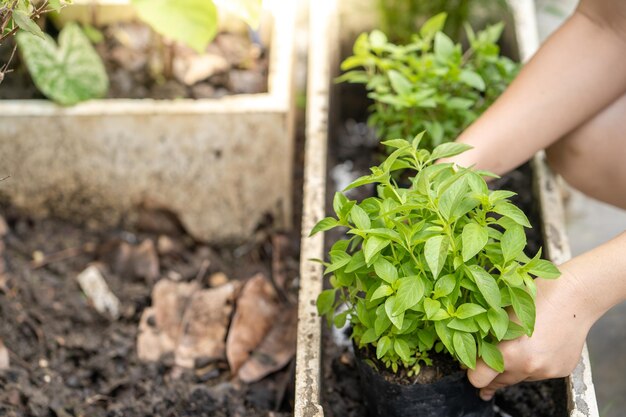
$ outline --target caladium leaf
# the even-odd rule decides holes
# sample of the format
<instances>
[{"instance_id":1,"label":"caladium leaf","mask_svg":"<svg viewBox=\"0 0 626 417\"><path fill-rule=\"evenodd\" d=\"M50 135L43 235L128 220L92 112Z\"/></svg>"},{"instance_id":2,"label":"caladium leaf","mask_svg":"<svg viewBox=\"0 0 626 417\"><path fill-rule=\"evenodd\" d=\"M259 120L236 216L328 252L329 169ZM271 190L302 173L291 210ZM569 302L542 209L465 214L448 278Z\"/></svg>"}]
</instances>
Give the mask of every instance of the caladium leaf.
<instances>
[{"instance_id":1,"label":"caladium leaf","mask_svg":"<svg viewBox=\"0 0 626 417\"><path fill-rule=\"evenodd\" d=\"M63 28L59 36L59 42L58 46L52 37L46 34L42 38L27 32L19 32L16 37L21 54L32 78L38 89L47 97L62 105L72 105L85 100L103 97L108 89L108 78L103 64L99 56L79 26L72 23Z\"/></svg>"}]
</instances>

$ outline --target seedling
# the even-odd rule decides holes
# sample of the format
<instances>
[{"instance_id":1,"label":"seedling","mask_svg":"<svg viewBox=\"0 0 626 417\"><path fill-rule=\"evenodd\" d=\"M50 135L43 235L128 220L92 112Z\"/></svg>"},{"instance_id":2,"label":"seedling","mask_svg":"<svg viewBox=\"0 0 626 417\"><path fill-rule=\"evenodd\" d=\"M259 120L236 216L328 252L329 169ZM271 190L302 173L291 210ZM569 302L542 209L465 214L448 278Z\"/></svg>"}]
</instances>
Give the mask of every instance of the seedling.
<instances>
[{"instance_id":1,"label":"seedling","mask_svg":"<svg viewBox=\"0 0 626 417\"><path fill-rule=\"evenodd\" d=\"M503 359L496 343L534 333L536 287L532 276L550 279L560 276L557 268L538 253L531 259L524 252L526 244L525 228L531 227L526 215L508 200L515 194L506 190L489 191L484 178L493 174L468 168L459 168L449 163L435 163L438 159L456 155L468 149L467 145L456 143L441 144L431 152L419 147L425 134L421 133L411 141L396 138L382 143L394 150L381 165L371 168L371 174L355 180L346 190L369 184L377 184L378 195L359 202L348 199L343 193L335 193L333 205L336 216L323 219L312 229L312 234L338 227L347 229L347 238L336 242L329 251L329 262L324 263L332 288L322 292L317 300L318 311L337 327L342 327L349 321L356 347L371 347L380 361L395 372L404 367L411 374L418 373L422 364L431 364L430 351L446 351L467 367L474 368L478 356L499 373L503 370ZM394 181L394 172L400 170L412 173L411 186L402 189ZM509 320L508 307L514 312L516 320ZM343 303L348 307L345 311L338 309Z\"/></svg>"},{"instance_id":2,"label":"seedling","mask_svg":"<svg viewBox=\"0 0 626 417\"><path fill-rule=\"evenodd\" d=\"M428 134L421 146L430 150L444 142L452 141L490 105L504 90L518 72L518 65L508 58L499 55L499 48L496 43L504 29L502 24L493 25L475 34L467 25L467 34L470 47L465 52L460 44L455 44L442 30L446 20L446 13L441 13L428 20L414 36L412 42L406 45L397 45L389 42L386 35L378 30L360 35L354 44L354 54L342 63L342 70L348 71L337 80L365 85L373 102L369 123L376 128L379 137L399 137L409 140L425 129Z\"/></svg>"}]
</instances>

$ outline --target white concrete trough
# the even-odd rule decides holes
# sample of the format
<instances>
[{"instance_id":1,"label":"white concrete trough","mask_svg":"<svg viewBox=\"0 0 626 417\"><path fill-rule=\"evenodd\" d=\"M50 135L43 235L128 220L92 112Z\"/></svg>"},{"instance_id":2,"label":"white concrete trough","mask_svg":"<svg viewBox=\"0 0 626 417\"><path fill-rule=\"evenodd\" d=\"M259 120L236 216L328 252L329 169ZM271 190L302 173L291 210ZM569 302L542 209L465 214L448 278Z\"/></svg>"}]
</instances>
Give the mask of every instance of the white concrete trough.
<instances>
[{"instance_id":1,"label":"white concrete trough","mask_svg":"<svg viewBox=\"0 0 626 417\"><path fill-rule=\"evenodd\" d=\"M321 395L322 378L321 371L321 338L322 322L317 316L315 301L323 286L322 266L311 260L324 258L324 239L321 233L311 238L307 237L314 224L325 216L326 168L330 97L332 93L332 79L337 73L338 49L337 18L339 14L336 0L315 1L315 7L311 7L307 131L305 150L304 206L302 226L301 267L301 285L299 297L299 314L296 380L295 417L324 417ZM535 194L540 206L545 249L549 258L558 264L565 262L571 256L565 229L561 195L554 175L546 164L545 157L542 151L533 159ZM568 412L570 417L599 417L588 354L585 346L580 362L571 376L565 380L568 397ZM520 55L525 61L537 50L538 41L533 0L511 0ZM345 13L340 21L343 26ZM354 27L348 23L348 30Z\"/></svg>"},{"instance_id":2,"label":"white concrete trough","mask_svg":"<svg viewBox=\"0 0 626 417\"><path fill-rule=\"evenodd\" d=\"M226 96L218 99L141 100L127 99L107 99L90 101L71 107L62 107L46 100L0 100L0 174L11 176L0 187L1 197L37 216L55 215L80 221L90 220L109 225L132 219L133 208L142 204L168 209L179 215L184 226L197 239L214 242L243 241L267 214L272 215L278 227L290 227L293 147L294 95L293 85L294 61L295 2L275 2L269 10L266 28L270 53L268 93ZM109 23L118 15L122 20L132 18L127 0L103 0L95 3ZM72 7L79 15L94 5L80 2Z\"/></svg>"}]
</instances>

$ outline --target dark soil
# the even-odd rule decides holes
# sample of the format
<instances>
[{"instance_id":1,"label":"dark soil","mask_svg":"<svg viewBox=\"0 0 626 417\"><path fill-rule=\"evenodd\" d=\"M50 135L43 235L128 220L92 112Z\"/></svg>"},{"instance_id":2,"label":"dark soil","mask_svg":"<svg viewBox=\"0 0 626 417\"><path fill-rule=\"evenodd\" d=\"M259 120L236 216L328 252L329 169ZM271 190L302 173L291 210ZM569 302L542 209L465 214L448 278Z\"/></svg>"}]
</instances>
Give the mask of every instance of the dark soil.
<instances>
[{"instance_id":1,"label":"dark soil","mask_svg":"<svg viewBox=\"0 0 626 417\"><path fill-rule=\"evenodd\" d=\"M10 368L0 372L0 416L68 417L73 416L103 417L166 416L270 416L277 417L291 415L293 392L293 364L257 383L245 385L233 378L225 361L197 365L196 369L186 370L175 366L171 358L166 356L156 363L139 362L135 347L140 314L151 302L150 296L153 283L131 274L122 276L110 271L105 275L108 286L121 300L121 314L118 320L106 319L95 311L81 291L74 277L96 259L107 265L107 249L120 240L132 244L149 238L155 242L164 234L139 230L94 231L52 219L35 221L9 207L2 210L9 228L0 242L0 249L6 272L0 267L0 339L9 351ZM238 247L218 248L196 243L183 234L175 233L177 227L164 225L163 229L173 233L167 237L180 249L160 257L160 275L183 281L199 280L205 288L212 272L223 272L231 279L244 279L259 271L272 278L271 261L277 234L260 230L252 243ZM286 279L283 287L288 298L296 295L298 239L287 235L281 258ZM66 259L58 259L38 268L33 265L33 259L41 259L69 248L81 248ZM205 274L198 275L207 261L211 262Z\"/></svg>"},{"instance_id":2,"label":"dark soil","mask_svg":"<svg viewBox=\"0 0 626 417\"><path fill-rule=\"evenodd\" d=\"M385 380L394 384L406 385L419 384L427 384L436 382L448 375L452 374L461 370L459 363L448 354L443 353L430 352L429 357L433 365L428 365L420 364L420 371L417 375L411 376L408 375L408 370L404 368L400 368L397 373L391 371L377 358L372 348L369 345L355 352L357 358L369 361L375 365L376 369Z\"/></svg>"},{"instance_id":3,"label":"dark soil","mask_svg":"<svg viewBox=\"0 0 626 417\"><path fill-rule=\"evenodd\" d=\"M331 132L328 163L329 169L327 207L332 207L332 196L355 178L369 173L369 168L382 160L378 138L365 122L367 118L367 105L362 98L366 96L360 86L342 84L338 87L340 100L335 104L339 122ZM325 328L323 340L323 385L322 394L325 412L328 417L361 417L367 414L359 387L359 378L355 364L352 345L340 331ZM546 381L523 383L503 390L496 395L495 409L497 417L567 417L567 392L564 378ZM528 163L490 184L493 189L506 189L519 193L510 200L526 213L533 227L526 230L528 243L527 249L528 255L534 256L543 243L538 205L533 194L532 171ZM350 197L360 200L374 194L374 188L365 186L350 190ZM333 230L327 234L326 246L330 247L334 241L343 237L341 231Z\"/></svg>"},{"instance_id":4,"label":"dark soil","mask_svg":"<svg viewBox=\"0 0 626 417\"><path fill-rule=\"evenodd\" d=\"M210 45L202 56L180 44L164 45L159 37L146 25L139 23L122 23L98 28L104 38L94 46L105 64L110 84L107 98L128 98L137 99L216 98L236 94L254 94L267 92L268 50L245 34L220 33ZM7 73L0 89L0 99L36 99L44 97L35 87L25 67L20 60L19 50L9 67L13 70ZM0 63L6 63L13 49L13 40L0 47ZM57 30L48 24L48 31L54 38L57 34Z\"/></svg>"}]
</instances>

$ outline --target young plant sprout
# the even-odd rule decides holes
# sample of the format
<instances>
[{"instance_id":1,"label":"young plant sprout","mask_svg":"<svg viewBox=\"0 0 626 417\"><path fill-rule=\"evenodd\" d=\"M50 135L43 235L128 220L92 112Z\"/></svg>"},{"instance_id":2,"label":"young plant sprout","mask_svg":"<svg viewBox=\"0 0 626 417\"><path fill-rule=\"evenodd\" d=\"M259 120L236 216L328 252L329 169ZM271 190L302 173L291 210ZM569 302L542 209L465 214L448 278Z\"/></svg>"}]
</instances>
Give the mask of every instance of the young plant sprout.
<instances>
[{"instance_id":1,"label":"young plant sprout","mask_svg":"<svg viewBox=\"0 0 626 417\"><path fill-rule=\"evenodd\" d=\"M454 139L495 101L518 72L518 65L508 58L501 56L497 43L504 27L501 22L475 34L470 26L466 26L469 48L464 51L461 44L455 44L442 30L446 20L446 13L440 13L427 21L408 45L391 44L384 33L378 30L360 35L354 45L354 55L347 58L340 67L346 72L337 80L365 85L373 102L369 123L376 128L379 137L401 137L409 140L425 129L429 134L422 143L422 147L431 150L440 143Z\"/></svg>"},{"instance_id":2,"label":"young plant sprout","mask_svg":"<svg viewBox=\"0 0 626 417\"><path fill-rule=\"evenodd\" d=\"M548 279L556 278L561 274L552 263L541 258L541 250L531 259L524 252L526 241L524 229L531 226L525 214L508 200L515 193L503 190L489 191L484 178L493 174L468 168L460 168L448 163L435 163L439 159L460 154L470 147L459 143L443 143L430 152L419 147L425 133L421 133L412 140L396 139L382 142L393 151L381 165L371 168L371 174L355 180L346 190L372 183L377 184L378 195L358 202L349 199L342 193L336 193L333 204L336 217L323 218L310 234L338 227L347 228L348 238L335 242L329 253L330 262L324 263L332 288L322 292L317 301L318 311L337 327L343 327L348 319L357 348L369 348L385 366L395 372L402 368L408 369L410 375L418 373L422 364L431 365L430 351L447 352L468 368L474 368L478 356L496 371L503 371L503 357L497 346L498 342L532 334L535 321L535 287L533 275ZM408 188L399 187L394 181L394 172L400 170L412 173L411 184ZM515 319L509 319L508 306L514 313ZM348 310L338 309L344 303Z\"/></svg>"}]
</instances>

